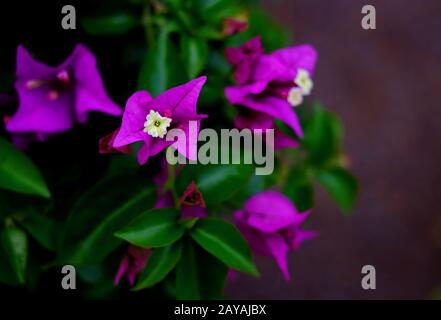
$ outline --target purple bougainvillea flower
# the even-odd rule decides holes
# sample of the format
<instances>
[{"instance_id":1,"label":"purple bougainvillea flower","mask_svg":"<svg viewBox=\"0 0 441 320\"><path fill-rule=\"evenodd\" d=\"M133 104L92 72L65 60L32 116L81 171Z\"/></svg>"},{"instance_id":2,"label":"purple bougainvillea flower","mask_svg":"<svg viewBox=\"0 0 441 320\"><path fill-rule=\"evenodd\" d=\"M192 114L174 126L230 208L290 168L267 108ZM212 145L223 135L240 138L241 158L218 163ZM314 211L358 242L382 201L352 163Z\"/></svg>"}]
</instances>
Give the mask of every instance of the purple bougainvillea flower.
<instances>
[{"instance_id":1,"label":"purple bougainvillea flower","mask_svg":"<svg viewBox=\"0 0 441 320\"><path fill-rule=\"evenodd\" d=\"M119 284L123 276L126 275L128 280L129 284L133 287L135 283L136 275L143 270L151 254L151 250L129 245L128 249L126 253L122 259L115 277L114 282L115 286Z\"/></svg>"},{"instance_id":2,"label":"purple bougainvillea flower","mask_svg":"<svg viewBox=\"0 0 441 320\"><path fill-rule=\"evenodd\" d=\"M251 247L256 254L269 256L270 255L274 257L286 280L290 279L288 268L287 253L291 250L297 250L301 243L306 240L316 236L316 232L300 230L300 226L308 216L310 212L299 213L290 200L282 194L276 191L266 191L257 194L247 200L243 209L235 212L234 217L236 224L248 241Z\"/></svg>"},{"instance_id":3,"label":"purple bougainvillea flower","mask_svg":"<svg viewBox=\"0 0 441 320\"><path fill-rule=\"evenodd\" d=\"M207 217L206 205L202 195L198 189L194 181L192 181L183 194L179 201L181 207L182 217L184 218L188 218L192 217L201 218Z\"/></svg>"},{"instance_id":4,"label":"purple bougainvillea flower","mask_svg":"<svg viewBox=\"0 0 441 320\"><path fill-rule=\"evenodd\" d=\"M25 134L33 134L46 137L51 134L67 131L77 122L83 124L87 122L89 112L94 111L102 112L110 115L117 116L121 114L121 109L108 97L96 65L95 57L85 46L80 44L74 50L64 63L56 67L48 66L33 59L28 51L20 45L17 52L16 81L15 85L19 98L19 106L17 111L7 123L7 130L12 133Z\"/></svg>"},{"instance_id":5,"label":"purple bougainvillea flower","mask_svg":"<svg viewBox=\"0 0 441 320\"><path fill-rule=\"evenodd\" d=\"M195 156L189 149L196 150L197 138L199 127L200 119L205 118L206 115L197 114L196 109L199 94L206 80L206 77L200 77L182 85L168 90L153 99L147 91L142 90L135 93L128 99L124 113L120 130L114 141L114 147L117 148L139 141L143 141L143 144L138 153L138 160L140 164L146 163L149 157L155 155L169 146L173 144L173 141L166 141L165 136L168 130L176 128L183 130L187 137L186 143L177 145L178 152L193 160ZM198 125L192 131L191 122L193 119ZM192 135L196 135L195 139L191 139Z\"/></svg>"},{"instance_id":6,"label":"purple bougainvillea flower","mask_svg":"<svg viewBox=\"0 0 441 320\"><path fill-rule=\"evenodd\" d=\"M293 108L302 103L303 97L310 94L313 86L311 78L317 57L315 49L308 45L298 46L276 50L270 54L264 54L261 45L260 36L252 39L239 48L230 48L226 50L226 58L234 68L234 75L237 85L225 88L225 94L230 103L241 106L263 113L269 118L278 119L290 126L297 136L302 137L303 133L299 120Z\"/></svg>"}]
</instances>

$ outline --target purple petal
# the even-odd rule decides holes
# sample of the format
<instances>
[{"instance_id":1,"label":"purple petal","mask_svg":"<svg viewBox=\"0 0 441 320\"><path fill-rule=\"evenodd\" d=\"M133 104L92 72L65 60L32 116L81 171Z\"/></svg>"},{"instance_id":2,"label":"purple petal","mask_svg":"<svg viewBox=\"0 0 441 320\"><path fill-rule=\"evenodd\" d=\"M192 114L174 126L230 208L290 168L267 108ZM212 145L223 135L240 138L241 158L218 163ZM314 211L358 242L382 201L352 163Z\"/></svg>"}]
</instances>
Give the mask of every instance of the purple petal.
<instances>
[{"instance_id":1,"label":"purple petal","mask_svg":"<svg viewBox=\"0 0 441 320\"><path fill-rule=\"evenodd\" d=\"M137 159L139 164L141 165L145 164L148 160L150 156L150 146L151 140L152 138L150 136L145 139L143 144L140 148L138 152Z\"/></svg>"},{"instance_id":2,"label":"purple petal","mask_svg":"<svg viewBox=\"0 0 441 320\"><path fill-rule=\"evenodd\" d=\"M119 116L122 112L119 106L112 101L107 94L102 81L101 77L97 68L95 56L82 44L76 46L75 50L71 56L72 61L71 61L76 82L75 84L76 96L76 111L79 122L83 123L87 121L87 113L91 111L99 111L110 115Z\"/></svg>"},{"instance_id":3,"label":"purple petal","mask_svg":"<svg viewBox=\"0 0 441 320\"><path fill-rule=\"evenodd\" d=\"M266 242L266 237L267 235L249 226L246 221L246 215L244 211L240 210L235 212L233 216L235 223L237 227L246 239L254 253L258 255L266 256L270 256L271 252Z\"/></svg>"},{"instance_id":4,"label":"purple petal","mask_svg":"<svg viewBox=\"0 0 441 320\"><path fill-rule=\"evenodd\" d=\"M298 148L301 144L296 140L292 138L288 135L281 131L280 129L276 128L275 131L275 147L274 145L275 150L278 150L286 148Z\"/></svg>"},{"instance_id":5,"label":"purple petal","mask_svg":"<svg viewBox=\"0 0 441 320\"><path fill-rule=\"evenodd\" d=\"M165 149L173 143L172 141L166 141L165 138L151 138L151 141L149 151L150 156L153 156L159 153Z\"/></svg>"},{"instance_id":6,"label":"purple petal","mask_svg":"<svg viewBox=\"0 0 441 320\"><path fill-rule=\"evenodd\" d=\"M72 96L68 93L62 94L58 99L50 100L47 91L39 88L30 90L26 88L25 84L21 81L17 81L16 86L19 95L20 103L18 110L9 121L6 128L10 132L19 132L23 133L30 132L55 133L69 130L73 127L74 121L72 113Z\"/></svg>"},{"instance_id":7,"label":"purple petal","mask_svg":"<svg viewBox=\"0 0 441 320\"><path fill-rule=\"evenodd\" d=\"M197 101L201 90L206 81L206 77L202 76L187 83L170 89L161 94L155 98L155 103L160 111L171 111L173 120L179 120L180 118L187 119L194 117L196 114Z\"/></svg>"},{"instance_id":8,"label":"purple petal","mask_svg":"<svg viewBox=\"0 0 441 320\"><path fill-rule=\"evenodd\" d=\"M293 130L299 137L303 137L303 131L298 117L293 109L288 102L284 100L277 97L271 96L247 96L238 104L249 107L254 110L262 112L280 120L290 126Z\"/></svg>"},{"instance_id":9,"label":"purple petal","mask_svg":"<svg viewBox=\"0 0 441 320\"><path fill-rule=\"evenodd\" d=\"M301 45L277 50L271 53L270 56L278 60L281 64L285 66L286 70L286 81L292 81L295 77L297 73L298 69L305 69L311 74L313 73L315 64L317 59L317 52L312 46L308 45Z\"/></svg>"},{"instance_id":10,"label":"purple petal","mask_svg":"<svg viewBox=\"0 0 441 320\"><path fill-rule=\"evenodd\" d=\"M135 283L136 278L136 274L137 274L133 269L129 269L127 273L127 276L130 286L133 287Z\"/></svg>"},{"instance_id":11,"label":"purple petal","mask_svg":"<svg viewBox=\"0 0 441 320\"><path fill-rule=\"evenodd\" d=\"M316 237L317 235L318 237L318 233L317 231L307 230L302 230L297 227L293 226L287 230L291 233L291 237L287 237L288 242L291 249L293 250L297 250L303 242Z\"/></svg>"},{"instance_id":12,"label":"purple petal","mask_svg":"<svg viewBox=\"0 0 441 320\"><path fill-rule=\"evenodd\" d=\"M263 53L263 49L261 43L261 39L259 36L250 40L241 46L236 48L227 48L225 51L225 55L228 62L233 66L234 70L234 77L238 85L244 84L249 81L253 73L255 64Z\"/></svg>"},{"instance_id":13,"label":"purple petal","mask_svg":"<svg viewBox=\"0 0 441 320\"><path fill-rule=\"evenodd\" d=\"M200 127L200 120L197 120L196 123L187 121L180 124L179 126L181 130L185 133L185 142L181 139L178 140L178 143L174 144L178 152L185 156L187 158L191 160L197 160L197 143L198 135Z\"/></svg>"},{"instance_id":14,"label":"purple petal","mask_svg":"<svg viewBox=\"0 0 441 320\"><path fill-rule=\"evenodd\" d=\"M145 140L149 135L143 132L145 120L149 110L149 105L152 100L152 98L147 91L137 91L127 101L120 130L115 140L114 145L115 148L130 144L137 141Z\"/></svg>"},{"instance_id":15,"label":"purple petal","mask_svg":"<svg viewBox=\"0 0 441 320\"><path fill-rule=\"evenodd\" d=\"M261 81L250 84L235 86L230 86L225 88L225 95L228 101L232 104L240 104L250 95L257 95L262 93L267 87L270 81Z\"/></svg>"},{"instance_id":16,"label":"purple petal","mask_svg":"<svg viewBox=\"0 0 441 320\"><path fill-rule=\"evenodd\" d=\"M277 50L270 54L261 57L256 64L253 79L253 81L264 81L287 82L292 83L296 76L299 69L305 69L312 75L317 58L317 54L314 48L308 45L303 45L301 46L291 47Z\"/></svg>"},{"instance_id":17,"label":"purple petal","mask_svg":"<svg viewBox=\"0 0 441 320\"><path fill-rule=\"evenodd\" d=\"M298 235L296 238L295 247L298 248L304 241L312 239L318 236L319 233L317 231L305 230L300 230L298 231Z\"/></svg>"},{"instance_id":18,"label":"purple petal","mask_svg":"<svg viewBox=\"0 0 441 320\"><path fill-rule=\"evenodd\" d=\"M129 266L129 257L125 255L122 260L120 264L116 275L114 279L114 284L117 285L120 283L121 279L128 270Z\"/></svg>"},{"instance_id":19,"label":"purple petal","mask_svg":"<svg viewBox=\"0 0 441 320\"><path fill-rule=\"evenodd\" d=\"M273 233L289 226L298 221L298 214L296 209L289 198L278 192L274 191L267 191L256 194L245 202L245 212L249 215L246 221L248 225L260 231L267 233Z\"/></svg>"},{"instance_id":20,"label":"purple petal","mask_svg":"<svg viewBox=\"0 0 441 320\"><path fill-rule=\"evenodd\" d=\"M18 80L41 79L48 79L56 72L56 68L49 66L34 59L28 51L20 44L17 49L16 74Z\"/></svg>"},{"instance_id":21,"label":"purple petal","mask_svg":"<svg viewBox=\"0 0 441 320\"><path fill-rule=\"evenodd\" d=\"M290 276L288 268L288 264L287 255L289 248L284 239L281 235L277 234L273 234L268 236L266 240L268 246L272 253L272 254L276 261L285 279L288 281L290 280Z\"/></svg>"}]
</instances>

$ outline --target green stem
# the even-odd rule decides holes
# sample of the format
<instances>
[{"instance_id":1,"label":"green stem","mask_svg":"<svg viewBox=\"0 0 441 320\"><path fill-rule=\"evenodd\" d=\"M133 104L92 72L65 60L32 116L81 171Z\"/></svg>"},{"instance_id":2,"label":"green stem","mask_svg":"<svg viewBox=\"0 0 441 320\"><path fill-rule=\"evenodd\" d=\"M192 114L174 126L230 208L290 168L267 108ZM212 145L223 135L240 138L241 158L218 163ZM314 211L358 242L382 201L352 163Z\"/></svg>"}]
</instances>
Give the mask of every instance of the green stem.
<instances>
[{"instance_id":1,"label":"green stem","mask_svg":"<svg viewBox=\"0 0 441 320\"><path fill-rule=\"evenodd\" d=\"M150 0L146 0L144 4L143 14L142 17L142 21L146 35L148 45L151 46L151 45L154 41L154 31L152 25L152 15L150 3Z\"/></svg>"}]
</instances>

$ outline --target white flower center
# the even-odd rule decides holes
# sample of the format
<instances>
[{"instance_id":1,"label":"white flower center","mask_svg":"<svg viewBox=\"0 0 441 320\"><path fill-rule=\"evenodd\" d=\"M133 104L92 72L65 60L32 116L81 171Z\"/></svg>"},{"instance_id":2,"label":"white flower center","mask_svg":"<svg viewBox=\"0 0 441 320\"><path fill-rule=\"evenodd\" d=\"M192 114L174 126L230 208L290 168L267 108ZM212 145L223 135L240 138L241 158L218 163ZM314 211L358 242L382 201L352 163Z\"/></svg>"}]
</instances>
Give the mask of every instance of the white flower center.
<instances>
[{"instance_id":1,"label":"white flower center","mask_svg":"<svg viewBox=\"0 0 441 320\"><path fill-rule=\"evenodd\" d=\"M303 92L301 88L297 87L292 87L294 88L291 88L288 94L288 98L287 99L289 103L291 106L295 107L299 105L303 102Z\"/></svg>"},{"instance_id":2,"label":"white flower center","mask_svg":"<svg viewBox=\"0 0 441 320\"><path fill-rule=\"evenodd\" d=\"M150 110L150 111L146 118L146 122L144 124L144 129L143 131L151 136L157 138L155 137L163 138L167 132L167 128L170 126L172 119L170 118L161 116L159 113L153 110Z\"/></svg>"},{"instance_id":3,"label":"white flower center","mask_svg":"<svg viewBox=\"0 0 441 320\"><path fill-rule=\"evenodd\" d=\"M297 73L295 80L294 78L294 83L299 87L300 87L303 93L303 95L309 95L311 92L313 88L313 82L308 71L304 69L299 69Z\"/></svg>"}]
</instances>

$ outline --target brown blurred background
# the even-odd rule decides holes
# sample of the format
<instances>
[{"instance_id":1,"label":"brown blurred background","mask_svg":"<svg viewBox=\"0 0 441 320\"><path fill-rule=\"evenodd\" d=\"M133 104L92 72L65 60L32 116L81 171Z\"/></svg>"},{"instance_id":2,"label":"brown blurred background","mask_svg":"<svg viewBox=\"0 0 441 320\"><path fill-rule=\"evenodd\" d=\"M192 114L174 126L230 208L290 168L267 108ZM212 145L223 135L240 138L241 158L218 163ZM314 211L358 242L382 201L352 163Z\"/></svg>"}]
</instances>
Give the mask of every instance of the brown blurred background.
<instances>
[{"instance_id":1,"label":"brown blurred background","mask_svg":"<svg viewBox=\"0 0 441 320\"><path fill-rule=\"evenodd\" d=\"M291 283L285 283L272 258L259 258L257 262L263 277L258 281L241 275L227 290L229 297L249 299L427 299L434 288L441 285L441 187L440 147L441 109L441 1L381 0L372 1L348 0L311 0L267 1L262 4L279 22L293 32L293 44L310 43L318 49L319 57L315 78L315 97L339 114L345 125L345 146L361 186L358 204L353 217L344 217L323 191L319 191L312 227L320 231L320 236L301 247L299 251L290 255ZM366 264L375 265L377 274L377 289L366 291L361 288L361 267ZM367 4L375 5L377 13L377 29L365 31L361 27L361 8Z\"/></svg>"}]
</instances>

